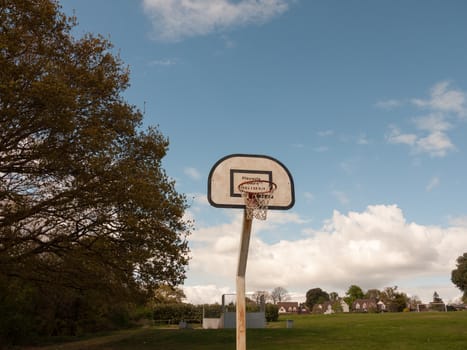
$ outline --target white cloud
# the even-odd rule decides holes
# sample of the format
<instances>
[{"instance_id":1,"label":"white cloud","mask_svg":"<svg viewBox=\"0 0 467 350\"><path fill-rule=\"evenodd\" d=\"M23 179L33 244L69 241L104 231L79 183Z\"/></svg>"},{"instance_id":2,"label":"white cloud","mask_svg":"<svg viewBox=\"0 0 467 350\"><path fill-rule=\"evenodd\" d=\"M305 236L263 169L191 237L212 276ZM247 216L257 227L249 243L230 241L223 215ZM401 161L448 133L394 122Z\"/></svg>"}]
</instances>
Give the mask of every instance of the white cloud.
<instances>
[{"instance_id":1,"label":"white cloud","mask_svg":"<svg viewBox=\"0 0 467 350\"><path fill-rule=\"evenodd\" d=\"M463 216L455 217L451 217L449 220L449 221L452 226L464 227L467 228L467 215Z\"/></svg>"},{"instance_id":2,"label":"white cloud","mask_svg":"<svg viewBox=\"0 0 467 350\"><path fill-rule=\"evenodd\" d=\"M334 131L332 130L322 130L317 132L318 136L323 137L331 136L334 135Z\"/></svg>"},{"instance_id":3,"label":"white cloud","mask_svg":"<svg viewBox=\"0 0 467 350\"><path fill-rule=\"evenodd\" d=\"M303 194L307 202L312 202L315 198L316 197L312 194L314 193L308 192L304 192Z\"/></svg>"},{"instance_id":4,"label":"white cloud","mask_svg":"<svg viewBox=\"0 0 467 350\"><path fill-rule=\"evenodd\" d=\"M212 304L217 303L221 304L221 296L224 294L230 294L235 292L228 287L218 287L212 284L207 285L185 286L183 288L187 301L193 304L202 304L207 303Z\"/></svg>"},{"instance_id":5,"label":"white cloud","mask_svg":"<svg viewBox=\"0 0 467 350\"><path fill-rule=\"evenodd\" d=\"M391 110L400 106L403 104L401 101L393 99L388 99L390 100L383 100L379 101L374 105L377 107L382 109Z\"/></svg>"},{"instance_id":6,"label":"white cloud","mask_svg":"<svg viewBox=\"0 0 467 350\"><path fill-rule=\"evenodd\" d=\"M200 180L201 178L201 174L196 168L190 167L188 167L184 169L184 173L191 178L195 180Z\"/></svg>"},{"instance_id":7,"label":"white cloud","mask_svg":"<svg viewBox=\"0 0 467 350\"><path fill-rule=\"evenodd\" d=\"M296 148L298 149L306 147L305 146L305 145L301 143L295 143L291 145L291 147Z\"/></svg>"},{"instance_id":8,"label":"white cloud","mask_svg":"<svg viewBox=\"0 0 467 350\"><path fill-rule=\"evenodd\" d=\"M444 132L452 128L452 126L441 113L433 113L428 115L416 118L414 118L414 123L418 129L430 132Z\"/></svg>"},{"instance_id":9,"label":"white cloud","mask_svg":"<svg viewBox=\"0 0 467 350\"><path fill-rule=\"evenodd\" d=\"M157 60L153 60L148 63L149 66L160 66L167 67L172 66L177 64L177 60L175 59L155 59Z\"/></svg>"},{"instance_id":10,"label":"white cloud","mask_svg":"<svg viewBox=\"0 0 467 350\"><path fill-rule=\"evenodd\" d=\"M319 147L315 147L314 150L313 148L314 152L319 153L327 152L329 149L329 147L325 146L317 146Z\"/></svg>"},{"instance_id":11,"label":"white cloud","mask_svg":"<svg viewBox=\"0 0 467 350\"><path fill-rule=\"evenodd\" d=\"M433 157L445 157L449 151L456 150L454 145L446 133L439 131L433 132L424 137L411 133L407 133L405 134L401 133L399 129L392 127L387 137L387 142L394 144L405 144L411 146L414 154L426 153Z\"/></svg>"},{"instance_id":12,"label":"white cloud","mask_svg":"<svg viewBox=\"0 0 467 350\"><path fill-rule=\"evenodd\" d=\"M339 166L345 173L349 175L353 174L357 169L358 171L358 166L360 162L359 159L355 158L351 158L340 162L339 165Z\"/></svg>"},{"instance_id":13,"label":"white cloud","mask_svg":"<svg viewBox=\"0 0 467 350\"><path fill-rule=\"evenodd\" d=\"M467 112L466 99L466 93L460 90L450 89L450 82L444 81L438 83L431 88L430 95L430 99L425 100L421 99L413 99L412 103L420 107L428 108L435 111L448 112L456 113L460 116L466 116Z\"/></svg>"},{"instance_id":14,"label":"white cloud","mask_svg":"<svg viewBox=\"0 0 467 350\"><path fill-rule=\"evenodd\" d=\"M366 134L364 133L362 133L362 135L361 133L357 139L357 144L362 145L366 145L370 144L370 141L368 139Z\"/></svg>"},{"instance_id":15,"label":"white cloud","mask_svg":"<svg viewBox=\"0 0 467 350\"><path fill-rule=\"evenodd\" d=\"M441 132L433 132L427 136L418 139L416 143L416 151L418 152L427 153L434 157L442 157L446 156L448 152L454 150L455 148L449 137L445 133Z\"/></svg>"},{"instance_id":16,"label":"white cloud","mask_svg":"<svg viewBox=\"0 0 467 350\"><path fill-rule=\"evenodd\" d=\"M387 136L388 143L399 144L414 145L417 139L417 135L413 134L402 134L399 129L393 126L390 127L390 132Z\"/></svg>"},{"instance_id":17,"label":"white cloud","mask_svg":"<svg viewBox=\"0 0 467 350\"><path fill-rule=\"evenodd\" d=\"M427 154L433 157L444 157L450 152L456 150L456 146L453 143L448 133L453 128L467 116L467 107L465 102L467 99L467 93L459 90L451 89L449 82L441 82L432 87L429 99L411 99L412 104L423 109L427 109L430 113L411 119L417 131L410 133L404 133L394 126L390 126L390 132L387 138L387 142L395 144L405 144L410 146L414 154Z\"/></svg>"},{"instance_id":18,"label":"white cloud","mask_svg":"<svg viewBox=\"0 0 467 350\"><path fill-rule=\"evenodd\" d=\"M143 0L143 6L144 10L151 19L156 38L168 41L177 41L187 37L198 36L246 25L253 24L260 24L266 22L288 10L290 0L242 0L238 1L220 0Z\"/></svg>"},{"instance_id":19,"label":"white cloud","mask_svg":"<svg viewBox=\"0 0 467 350\"><path fill-rule=\"evenodd\" d=\"M350 201L348 197L344 192L335 190L333 192L332 190L332 195L343 205L347 205Z\"/></svg>"},{"instance_id":20,"label":"white cloud","mask_svg":"<svg viewBox=\"0 0 467 350\"><path fill-rule=\"evenodd\" d=\"M435 188L439 186L440 182L440 181L439 177L433 177L430 181L426 187L426 190L429 192L433 190Z\"/></svg>"},{"instance_id":21,"label":"white cloud","mask_svg":"<svg viewBox=\"0 0 467 350\"><path fill-rule=\"evenodd\" d=\"M225 48L230 49L232 49L236 47L236 45L235 41L230 38L229 37L224 35L223 37L222 35L222 41L223 39Z\"/></svg>"},{"instance_id":22,"label":"white cloud","mask_svg":"<svg viewBox=\"0 0 467 350\"><path fill-rule=\"evenodd\" d=\"M456 258L463 253L462 247L467 246L467 226L455 226L444 228L436 226L428 226L407 222L401 209L394 205L374 205L361 212L350 212L345 214L335 211L331 219L319 230L308 228L302 230L308 234L300 239L290 240L286 237L271 244L260 238L265 236L264 232L277 231L282 226L304 221L293 215L271 215L272 223L255 221L253 225L247 271L247 290L270 290L281 285L291 292L302 293L303 297L309 288L320 287L329 292L334 291L342 293L353 283L365 289L398 285L400 290L410 294L418 294L425 302L429 302L434 290L443 291L441 297L448 301L461 294L449 281L450 274L455 265ZM241 226L241 214L234 216L231 223L215 227L201 228L192 235L198 238L192 248L192 258L187 284L193 284L192 290L202 291L195 279L207 280L206 299L199 293L187 298L191 301L219 300L223 291L234 288ZM229 286L220 288L215 286Z\"/></svg>"}]
</instances>

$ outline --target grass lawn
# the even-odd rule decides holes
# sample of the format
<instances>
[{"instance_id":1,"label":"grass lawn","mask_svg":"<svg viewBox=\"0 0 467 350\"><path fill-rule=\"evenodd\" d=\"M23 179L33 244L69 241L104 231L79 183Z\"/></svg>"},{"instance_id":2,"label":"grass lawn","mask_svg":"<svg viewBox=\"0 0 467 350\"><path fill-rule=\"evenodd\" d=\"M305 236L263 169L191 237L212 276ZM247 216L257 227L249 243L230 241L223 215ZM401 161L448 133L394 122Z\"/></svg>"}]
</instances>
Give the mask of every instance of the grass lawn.
<instances>
[{"instance_id":1,"label":"grass lawn","mask_svg":"<svg viewBox=\"0 0 467 350\"><path fill-rule=\"evenodd\" d=\"M270 323L266 329L247 329L247 348L261 350L288 349L292 350L309 349L326 350L349 349L370 350L393 349L448 350L467 349L467 312L451 312L447 313L401 313L367 314L309 315L299 315L281 318L278 322ZM151 349L176 350L182 349L193 350L235 349L235 330L206 330L198 329L184 330L153 327L116 333L105 337L89 339L84 341L40 348L44 349L94 350L98 349L109 350ZM286 319L293 319L293 328L286 328Z\"/></svg>"}]
</instances>

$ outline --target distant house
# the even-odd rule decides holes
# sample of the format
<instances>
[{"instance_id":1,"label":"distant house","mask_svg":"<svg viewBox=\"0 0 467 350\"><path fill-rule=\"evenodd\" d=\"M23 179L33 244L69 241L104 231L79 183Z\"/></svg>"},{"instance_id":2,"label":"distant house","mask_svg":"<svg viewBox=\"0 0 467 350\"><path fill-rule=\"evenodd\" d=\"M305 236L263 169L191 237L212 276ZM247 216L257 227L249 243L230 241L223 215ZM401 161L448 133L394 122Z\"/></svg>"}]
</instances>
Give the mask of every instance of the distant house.
<instances>
[{"instance_id":1,"label":"distant house","mask_svg":"<svg viewBox=\"0 0 467 350\"><path fill-rule=\"evenodd\" d=\"M292 313L296 313L299 311L299 307L298 302L278 302L277 304L279 308L279 314Z\"/></svg>"},{"instance_id":2,"label":"distant house","mask_svg":"<svg viewBox=\"0 0 467 350\"><path fill-rule=\"evenodd\" d=\"M350 312L350 308L348 304L342 299L340 300L340 304L342 308L342 312L346 313Z\"/></svg>"},{"instance_id":3,"label":"distant house","mask_svg":"<svg viewBox=\"0 0 467 350\"><path fill-rule=\"evenodd\" d=\"M377 302L377 309L379 312L383 312L387 311L387 310L386 306L384 302L380 300L380 301Z\"/></svg>"},{"instance_id":4,"label":"distant house","mask_svg":"<svg viewBox=\"0 0 467 350\"><path fill-rule=\"evenodd\" d=\"M299 306L298 313L301 314L305 314L310 313L310 311L308 307L303 303L299 304Z\"/></svg>"},{"instance_id":5,"label":"distant house","mask_svg":"<svg viewBox=\"0 0 467 350\"><path fill-rule=\"evenodd\" d=\"M325 303L316 304L313 306L312 313L317 314L327 314L332 313L332 306L330 302L323 302Z\"/></svg>"},{"instance_id":6,"label":"distant house","mask_svg":"<svg viewBox=\"0 0 467 350\"><path fill-rule=\"evenodd\" d=\"M332 314L338 312L349 312L349 307L347 303L343 300L342 299L336 302L332 302L328 301L323 303L314 305L313 309L313 313L324 314Z\"/></svg>"},{"instance_id":7,"label":"distant house","mask_svg":"<svg viewBox=\"0 0 467 350\"><path fill-rule=\"evenodd\" d=\"M372 299L358 299L353 302L352 306L352 310L355 312L372 312L377 311L377 304L376 300Z\"/></svg>"},{"instance_id":8,"label":"distant house","mask_svg":"<svg viewBox=\"0 0 467 350\"><path fill-rule=\"evenodd\" d=\"M376 299L358 299L353 302L352 306L352 310L355 312L383 312L387 311L387 307L385 303L381 300L377 301Z\"/></svg>"},{"instance_id":9,"label":"distant house","mask_svg":"<svg viewBox=\"0 0 467 350\"><path fill-rule=\"evenodd\" d=\"M452 311L462 311L467 310L467 305L465 304L451 304L447 306L449 311L450 308L451 310Z\"/></svg>"}]
</instances>

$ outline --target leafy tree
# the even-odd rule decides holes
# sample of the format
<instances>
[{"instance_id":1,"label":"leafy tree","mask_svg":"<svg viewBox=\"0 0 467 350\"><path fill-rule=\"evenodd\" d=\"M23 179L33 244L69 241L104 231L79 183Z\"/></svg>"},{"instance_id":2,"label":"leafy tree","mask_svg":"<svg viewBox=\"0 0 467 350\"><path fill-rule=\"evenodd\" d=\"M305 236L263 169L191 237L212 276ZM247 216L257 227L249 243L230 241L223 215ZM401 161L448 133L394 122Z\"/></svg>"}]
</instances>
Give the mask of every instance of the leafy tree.
<instances>
[{"instance_id":1,"label":"leafy tree","mask_svg":"<svg viewBox=\"0 0 467 350\"><path fill-rule=\"evenodd\" d=\"M329 293L329 299L332 303L333 302L339 301L339 296L337 292L333 292Z\"/></svg>"},{"instance_id":2,"label":"leafy tree","mask_svg":"<svg viewBox=\"0 0 467 350\"><path fill-rule=\"evenodd\" d=\"M406 309L408 305L408 298L406 294L404 293L396 293L396 294L389 306L389 311L396 312L401 312L405 310L403 309Z\"/></svg>"},{"instance_id":3,"label":"leafy tree","mask_svg":"<svg viewBox=\"0 0 467 350\"><path fill-rule=\"evenodd\" d=\"M381 297L381 291L377 289L369 289L365 294L364 298L371 299L379 300Z\"/></svg>"},{"instance_id":4,"label":"leafy tree","mask_svg":"<svg viewBox=\"0 0 467 350\"><path fill-rule=\"evenodd\" d=\"M18 290L30 290L28 302L39 302L36 298L43 294L68 295L61 300L80 305L72 318L77 319L84 303L77 301L95 299L115 305L118 300L141 302L160 284L177 285L184 280L189 251L186 241L193 225L182 217L187 206L185 196L175 192L174 183L166 174L160 163L168 150L168 140L155 128L142 129L142 114L124 100L122 94L129 84L129 72L117 56L113 55L111 43L100 36L89 34L76 40L71 33L76 21L61 14L59 4L52 0L2 0L0 10L0 295L13 295L0 301L13 303Z\"/></svg>"},{"instance_id":5,"label":"leafy tree","mask_svg":"<svg viewBox=\"0 0 467 350\"><path fill-rule=\"evenodd\" d=\"M191 322L190 323L194 322L198 323L201 322L203 313L203 305L195 305L189 304L179 303L177 304L158 304L154 306L153 314L153 318L155 322L159 324L164 323L173 324L177 324L181 321Z\"/></svg>"},{"instance_id":6,"label":"leafy tree","mask_svg":"<svg viewBox=\"0 0 467 350\"><path fill-rule=\"evenodd\" d=\"M408 298L408 303L410 307L410 309L415 310L417 309L418 305L422 304L421 298L416 295L413 295Z\"/></svg>"},{"instance_id":7,"label":"leafy tree","mask_svg":"<svg viewBox=\"0 0 467 350\"><path fill-rule=\"evenodd\" d=\"M186 297L182 289L165 284L161 284L154 292L153 303L158 304L167 304L182 303L183 299Z\"/></svg>"},{"instance_id":8,"label":"leafy tree","mask_svg":"<svg viewBox=\"0 0 467 350\"><path fill-rule=\"evenodd\" d=\"M409 303L409 297L404 293L398 291L398 286L392 287L386 287L381 294L381 298L386 304L388 311L393 312L402 312L406 308Z\"/></svg>"},{"instance_id":9,"label":"leafy tree","mask_svg":"<svg viewBox=\"0 0 467 350\"><path fill-rule=\"evenodd\" d=\"M285 288L278 286L280 287L276 287L271 291L270 296L274 304L276 304L279 302L286 301L290 299L288 292Z\"/></svg>"},{"instance_id":10,"label":"leafy tree","mask_svg":"<svg viewBox=\"0 0 467 350\"><path fill-rule=\"evenodd\" d=\"M442 298L440 298L438 293L435 291L433 295L433 303L443 303L443 302Z\"/></svg>"},{"instance_id":11,"label":"leafy tree","mask_svg":"<svg viewBox=\"0 0 467 350\"><path fill-rule=\"evenodd\" d=\"M277 322L279 317L279 308L277 305L268 303L267 305L266 303L265 313L265 317L267 322Z\"/></svg>"},{"instance_id":12,"label":"leafy tree","mask_svg":"<svg viewBox=\"0 0 467 350\"><path fill-rule=\"evenodd\" d=\"M324 291L320 288L311 288L313 289L308 290L306 294L306 305L310 308L308 309L313 310L314 305L322 303L326 301L329 301L329 297L328 293Z\"/></svg>"},{"instance_id":13,"label":"leafy tree","mask_svg":"<svg viewBox=\"0 0 467 350\"><path fill-rule=\"evenodd\" d=\"M332 301L332 305L331 306L333 311L337 313L344 312L343 307L340 301L340 300L336 299L338 300L330 300Z\"/></svg>"},{"instance_id":14,"label":"leafy tree","mask_svg":"<svg viewBox=\"0 0 467 350\"><path fill-rule=\"evenodd\" d=\"M345 302L350 306L352 306L353 302L358 299L362 299L364 296L365 295L363 291L360 286L355 285L351 285L348 289L346 293L346 297L344 297Z\"/></svg>"},{"instance_id":15,"label":"leafy tree","mask_svg":"<svg viewBox=\"0 0 467 350\"><path fill-rule=\"evenodd\" d=\"M457 260L456 267L451 273L451 280L463 293L463 301L467 303L467 253L462 254L464 255L458 257Z\"/></svg>"}]
</instances>

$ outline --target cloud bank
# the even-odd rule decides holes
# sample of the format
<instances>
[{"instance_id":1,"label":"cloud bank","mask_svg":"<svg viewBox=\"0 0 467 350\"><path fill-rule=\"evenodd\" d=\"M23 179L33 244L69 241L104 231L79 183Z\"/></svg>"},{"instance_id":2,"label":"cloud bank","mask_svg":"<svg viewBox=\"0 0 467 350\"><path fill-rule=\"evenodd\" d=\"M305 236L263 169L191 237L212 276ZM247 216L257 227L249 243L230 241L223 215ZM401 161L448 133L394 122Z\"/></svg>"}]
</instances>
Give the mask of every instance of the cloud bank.
<instances>
[{"instance_id":1,"label":"cloud bank","mask_svg":"<svg viewBox=\"0 0 467 350\"><path fill-rule=\"evenodd\" d=\"M460 219L451 227L428 226L407 222L401 209L395 205L372 205L362 212L351 212L344 214L334 210L333 215L319 231L311 229L295 215L279 212L268 213L268 222L254 222L247 271L247 289L251 291L260 290L270 290L280 285L292 292L303 292L303 299L307 289L320 287L329 292L334 291L343 292L352 284L360 285L363 289L380 288L397 284L402 291L418 295L428 302L436 289L446 301L461 295L450 282L450 274L455 265L455 259L464 252L463 247L467 246L467 225ZM204 286L188 284L185 288L189 302L220 302L220 295L234 289L239 240L241 229L241 215L236 215L229 224L199 229L192 237L192 257L189 275L211 279ZM302 224L302 238L269 243L259 237L280 230L283 226ZM427 280L431 284L426 288Z\"/></svg>"},{"instance_id":2,"label":"cloud bank","mask_svg":"<svg viewBox=\"0 0 467 350\"><path fill-rule=\"evenodd\" d=\"M288 10L290 0L243 0L239 1L219 0L143 0L143 8L145 12L149 17L152 23L155 38L159 40L168 41L178 41L185 38L205 35L214 32L223 31L242 26L253 24L262 24L283 13Z\"/></svg>"},{"instance_id":3,"label":"cloud bank","mask_svg":"<svg viewBox=\"0 0 467 350\"><path fill-rule=\"evenodd\" d=\"M427 154L433 157L444 157L449 153L457 149L449 136L449 131L461 122L465 121L467 116L467 93L458 89L452 88L450 82L444 81L434 85L430 90L430 97L427 99L411 99L409 103L427 114L412 118L412 122L416 129L414 132L408 133L401 132L397 126L391 125L390 130L387 136L387 142L394 144L404 144L410 146L413 154ZM380 108L401 106L404 103L394 100L390 100L376 103Z\"/></svg>"}]
</instances>

